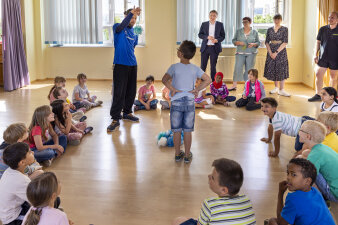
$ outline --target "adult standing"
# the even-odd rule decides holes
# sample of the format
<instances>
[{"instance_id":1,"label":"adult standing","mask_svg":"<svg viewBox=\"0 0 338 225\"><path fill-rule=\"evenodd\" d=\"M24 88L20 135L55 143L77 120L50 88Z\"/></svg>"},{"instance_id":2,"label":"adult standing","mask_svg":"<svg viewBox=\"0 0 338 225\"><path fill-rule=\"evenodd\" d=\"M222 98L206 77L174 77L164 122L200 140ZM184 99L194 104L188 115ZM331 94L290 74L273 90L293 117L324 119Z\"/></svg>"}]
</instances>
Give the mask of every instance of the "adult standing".
<instances>
[{"instance_id":1,"label":"adult standing","mask_svg":"<svg viewBox=\"0 0 338 225\"><path fill-rule=\"evenodd\" d=\"M268 29L265 43L267 51L267 55L265 64L264 75L268 80L274 81L275 87L274 89L270 91L270 94L278 93L280 95L288 97L291 95L284 90L285 81L289 76L289 70L287 54L286 47L288 43L288 27L281 26L282 18L281 14L276 14L273 18L274 26ZM279 82L279 88L277 87Z\"/></svg>"},{"instance_id":2,"label":"adult standing","mask_svg":"<svg viewBox=\"0 0 338 225\"><path fill-rule=\"evenodd\" d=\"M209 14L209 21L203 22L200 28L199 35L198 33L199 38L203 40L200 50L201 52L201 70L206 71L207 64L210 56L210 67L211 72L210 73L213 82L216 72L216 67L218 56L222 49L221 43L225 38L225 33L223 23L216 21L218 14L216 10L211 10Z\"/></svg>"},{"instance_id":3,"label":"adult standing","mask_svg":"<svg viewBox=\"0 0 338 225\"><path fill-rule=\"evenodd\" d=\"M256 57L260 43L259 39L258 32L250 27L252 21L250 17L244 17L242 20L243 28L238 29L233 37L232 42L236 47L237 45L235 60L236 58L233 79L233 86L228 90L231 91L236 90L238 81L248 81L248 71L253 68L254 68ZM245 68L244 73L243 72L243 67Z\"/></svg>"},{"instance_id":4,"label":"adult standing","mask_svg":"<svg viewBox=\"0 0 338 225\"><path fill-rule=\"evenodd\" d=\"M136 96L137 78L137 63L134 51L135 46L138 44L138 36L134 32L133 26L135 25L137 17L140 13L141 9L139 8L129 9L125 12L125 18L121 23L117 23L113 25L114 39L114 45L115 49L114 58L113 81L113 101L110 112L111 117L113 121L107 128L108 132L114 131L120 124L119 120L124 119L136 122L140 120L132 114L132 107ZM120 115L123 108L123 116Z\"/></svg>"},{"instance_id":5,"label":"adult standing","mask_svg":"<svg viewBox=\"0 0 338 225\"><path fill-rule=\"evenodd\" d=\"M329 25L324 26L320 28L317 37L316 48L315 46L314 62L317 64L316 69L316 94L312 97L307 100L311 102L316 101L321 101L320 92L323 86L323 79L324 75L328 68L330 69L330 86L337 89L338 65L338 25L337 27L338 21L338 12L331 12L328 19Z\"/></svg>"}]
</instances>

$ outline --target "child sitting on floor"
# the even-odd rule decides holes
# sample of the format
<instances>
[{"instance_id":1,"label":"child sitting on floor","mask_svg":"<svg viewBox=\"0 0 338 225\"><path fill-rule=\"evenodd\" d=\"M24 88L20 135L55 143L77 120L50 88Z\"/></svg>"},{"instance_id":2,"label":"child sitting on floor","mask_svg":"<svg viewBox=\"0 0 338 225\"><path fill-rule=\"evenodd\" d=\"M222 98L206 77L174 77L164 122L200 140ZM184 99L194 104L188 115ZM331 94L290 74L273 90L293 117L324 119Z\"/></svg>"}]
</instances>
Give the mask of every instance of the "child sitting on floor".
<instances>
[{"instance_id":1,"label":"child sitting on floor","mask_svg":"<svg viewBox=\"0 0 338 225\"><path fill-rule=\"evenodd\" d=\"M61 186L56 177L54 173L50 172L46 172L45 174L41 175L35 179L30 182L27 188L27 197L29 201L32 205L23 220L23 224L51 224L66 225L73 224L69 219L68 221L67 215L62 211L56 208L54 208L56 200L60 194L61 190Z\"/></svg>"},{"instance_id":2,"label":"child sitting on floor","mask_svg":"<svg viewBox=\"0 0 338 225\"><path fill-rule=\"evenodd\" d=\"M88 118L83 114L86 112L86 108L82 107L84 108L75 109L77 108L68 100L68 93L65 88L60 87L56 87L53 92L53 96L55 97L55 100L62 100L67 103L68 103L70 108L69 110L72 115L73 120L82 122Z\"/></svg>"},{"instance_id":3,"label":"child sitting on floor","mask_svg":"<svg viewBox=\"0 0 338 225\"><path fill-rule=\"evenodd\" d=\"M265 98L265 93L264 86L262 82L258 80L258 70L254 69L250 69L248 72L248 76L249 80L246 81L244 87L244 91L242 95L242 98L236 101L236 105L237 107L241 107L246 106L246 110L250 111L261 108L261 105L260 100L264 98Z\"/></svg>"},{"instance_id":4,"label":"child sitting on floor","mask_svg":"<svg viewBox=\"0 0 338 225\"><path fill-rule=\"evenodd\" d=\"M170 90L165 86L164 86L161 91L162 91L162 99L164 99L160 101L161 106L162 105L161 109L170 109L171 103Z\"/></svg>"},{"instance_id":5,"label":"child sitting on floor","mask_svg":"<svg viewBox=\"0 0 338 225\"><path fill-rule=\"evenodd\" d=\"M69 144L73 145L77 145L81 143L80 142L83 136L84 135L92 131L94 127L87 127L86 123L84 122L80 122L74 125L73 126L72 120L72 116L70 112L69 111L69 104L65 102L62 100L56 100L51 104L55 119L54 126L55 124L54 129L58 135L66 135L68 140Z\"/></svg>"},{"instance_id":6,"label":"child sitting on floor","mask_svg":"<svg viewBox=\"0 0 338 225\"><path fill-rule=\"evenodd\" d=\"M55 132L51 123L54 121L54 114L52 111L50 106L46 105L37 108L34 112L31 123L29 127L29 136L28 140L30 148L34 153L35 158L39 163L43 162L46 167L50 165L52 159L63 154L66 149L67 143L67 137L64 135L58 136Z\"/></svg>"},{"instance_id":7,"label":"child sitting on floor","mask_svg":"<svg viewBox=\"0 0 338 225\"><path fill-rule=\"evenodd\" d=\"M0 146L0 180L4 172L8 167L3 161L3 152L5 148L12 144L26 141L28 137L28 132L26 127L25 124L21 123L14 123L7 127L8 128L4 131L3 136L4 141ZM33 164L27 166L24 172L28 176L32 179L42 173L43 173L42 167L35 160Z\"/></svg>"},{"instance_id":8,"label":"child sitting on floor","mask_svg":"<svg viewBox=\"0 0 338 225\"><path fill-rule=\"evenodd\" d=\"M51 104L55 99L55 98L53 94L53 92L55 89L55 88L59 87L63 87L63 88L65 87L66 79L63 77L58 76L54 78L54 84L52 88L51 88L47 97Z\"/></svg>"},{"instance_id":9,"label":"child sitting on floor","mask_svg":"<svg viewBox=\"0 0 338 225\"><path fill-rule=\"evenodd\" d=\"M19 142L11 145L6 148L3 153L3 159L5 163L9 166L5 171L0 181L0 221L4 224L21 224L24 216L28 211L30 206L26 195L26 191L27 187L31 180L24 172L27 166L31 165L35 161L34 154L26 143Z\"/></svg>"},{"instance_id":10,"label":"child sitting on floor","mask_svg":"<svg viewBox=\"0 0 338 225\"><path fill-rule=\"evenodd\" d=\"M243 172L241 166L236 162L232 160L224 158L221 158L214 161L212 165L213 166L212 173L208 175L209 181L209 187L218 197L214 197L208 198L203 202L198 221L192 218L180 217L173 222L173 225L195 225L224 224L256 224L255 214L250 200L246 195L238 194L243 183Z\"/></svg>"},{"instance_id":11,"label":"child sitting on floor","mask_svg":"<svg viewBox=\"0 0 338 225\"><path fill-rule=\"evenodd\" d=\"M215 99L215 103L220 104L224 104L222 105L227 106L229 105L228 102L232 102L236 100L236 97L234 96L229 96L229 92L225 83L223 83L223 73L221 72L217 72L215 75L215 81L210 84L210 90L212 95Z\"/></svg>"},{"instance_id":12,"label":"child sitting on floor","mask_svg":"<svg viewBox=\"0 0 338 225\"><path fill-rule=\"evenodd\" d=\"M324 87L321 91L321 98L322 102L320 106L320 111L325 111L338 112L338 105L337 92L335 88L331 87Z\"/></svg>"},{"instance_id":13,"label":"child sitting on floor","mask_svg":"<svg viewBox=\"0 0 338 225\"><path fill-rule=\"evenodd\" d=\"M135 100L134 102L135 108L134 106L134 111L140 110L144 110L156 109L157 107L158 100L156 98L156 93L154 85L154 77L151 75L150 75L146 77L146 84L140 87L138 93L138 100Z\"/></svg>"},{"instance_id":14,"label":"child sitting on floor","mask_svg":"<svg viewBox=\"0 0 338 225\"><path fill-rule=\"evenodd\" d=\"M198 108L212 108L214 103L214 97L211 95L206 96L206 88L203 89L198 92L197 98L196 96L195 99L195 107ZM196 81L195 88L197 88L201 83L201 79L197 79Z\"/></svg>"},{"instance_id":15,"label":"child sitting on floor","mask_svg":"<svg viewBox=\"0 0 338 225\"><path fill-rule=\"evenodd\" d=\"M96 107L102 105L102 103L104 102L100 101L95 102L97 98L95 95L91 96L86 84L87 78L87 77L85 74L81 73L82 74L78 74L77 79L79 84L74 87L73 94L73 103L77 109L84 107L88 110L93 107Z\"/></svg>"},{"instance_id":16,"label":"child sitting on floor","mask_svg":"<svg viewBox=\"0 0 338 225\"><path fill-rule=\"evenodd\" d=\"M299 137L298 132L302 123L307 120L315 120L312 118L307 116L299 117L292 116L292 115L277 111L278 102L274 98L270 97L267 97L261 100L262 104L261 108L264 115L268 116L269 118L268 134L268 138L261 138L261 142L262 141L266 143L271 143L272 138L274 135L274 145L275 151L268 154L271 157L277 157L279 153L280 149L280 143L281 133L285 134L289 136L296 137L295 144L295 150L299 152L302 148L303 144L299 142Z\"/></svg>"},{"instance_id":17,"label":"child sitting on floor","mask_svg":"<svg viewBox=\"0 0 338 225\"><path fill-rule=\"evenodd\" d=\"M312 186L317 176L317 172L315 166L309 161L305 159L301 159L297 158L290 161L287 167L287 180L280 182L279 187L277 210L277 218L272 218L268 221L265 221L265 224L274 225L279 225L298 224L303 225L307 224L320 225L335 225L333 218L328 209L322 196L318 190ZM292 192L288 193L284 205L283 200L284 193L287 189Z\"/></svg>"},{"instance_id":18,"label":"child sitting on floor","mask_svg":"<svg viewBox=\"0 0 338 225\"><path fill-rule=\"evenodd\" d=\"M338 202L338 154L333 150L329 147L323 144L322 143L325 138L327 131L324 125L317 121L305 121L302 125L299 131L300 141L308 146L310 150L307 159L312 162L315 166L317 170L317 178L315 182L325 199L331 201ZM302 153L306 154L305 151Z\"/></svg>"}]
</instances>

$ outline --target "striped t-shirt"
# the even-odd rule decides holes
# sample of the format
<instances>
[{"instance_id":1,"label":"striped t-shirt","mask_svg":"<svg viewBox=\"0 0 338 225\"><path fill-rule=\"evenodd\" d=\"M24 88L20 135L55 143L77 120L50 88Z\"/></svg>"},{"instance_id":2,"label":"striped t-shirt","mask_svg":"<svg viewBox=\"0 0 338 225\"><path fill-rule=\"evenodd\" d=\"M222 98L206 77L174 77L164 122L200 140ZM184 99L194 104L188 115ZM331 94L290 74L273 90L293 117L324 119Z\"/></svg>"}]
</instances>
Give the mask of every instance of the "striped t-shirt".
<instances>
[{"instance_id":1,"label":"striped t-shirt","mask_svg":"<svg viewBox=\"0 0 338 225\"><path fill-rule=\"evenodd\" d=\"M321 104L321 110L324 111L338 112L338 103L334 101L332 105L330 107L326 108L325 109L325 104L323 101Z\"/></svg>"},{"instance_id":2,"label":"striped t-shirt","mask_svg":"<svg viewBox=\"0 0 338 225\"><path fill-rule=\"evenodd\" d=\"M276 111L275 115L274 116L270 121L271 125L272 124L274 131L277 131L282 130L282 134L283 133L289 136L296 137L298 134L301 124L302 118L300 117L296 117L289 114L284 113Z\"/></svg>"},{"instance_id":3,"label":"striped t-shirt","mask_svg":"<svg viewBox=\"0 0 338 225\"><path fill-rule=\"evenodd\" d=\"M251 225L256 224L255 214L254 213L251 202L246 195L241 195L233 197L216 197L207 199L203 202L199 218L198 220L201 225L226 225L224 224L231 225L235 224L238 225Z\"/></svg>"}]
</instances>

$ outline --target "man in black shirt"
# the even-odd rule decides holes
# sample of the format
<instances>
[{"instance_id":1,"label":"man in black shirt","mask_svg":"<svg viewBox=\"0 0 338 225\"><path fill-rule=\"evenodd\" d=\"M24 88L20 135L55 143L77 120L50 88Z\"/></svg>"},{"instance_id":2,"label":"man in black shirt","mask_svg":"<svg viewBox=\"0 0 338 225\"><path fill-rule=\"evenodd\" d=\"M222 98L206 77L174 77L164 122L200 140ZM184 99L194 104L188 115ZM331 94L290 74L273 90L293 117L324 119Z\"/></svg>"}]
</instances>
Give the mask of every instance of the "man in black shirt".
<instances>
[{"instance_id":1,"label":"man in black shirt","mask_svg":"<svg viewBox=\"0 0 338 225\"><path fill-rule=\"evenodd\" d=\"M337 88L338 66L338 25L337 27L338 21L338 12L331 12L328 19L329 25L324 26L320 28L317 36L317 40L314 60L317 65L316 70L316 94L312 97L307 100L311 102L316 101L322 100L319 94L323 86L323 78L325 73L328 67L330 70L330 86L336 88ZM319 56L317 55L319 51Z\"/></svg>"}]
</instances>

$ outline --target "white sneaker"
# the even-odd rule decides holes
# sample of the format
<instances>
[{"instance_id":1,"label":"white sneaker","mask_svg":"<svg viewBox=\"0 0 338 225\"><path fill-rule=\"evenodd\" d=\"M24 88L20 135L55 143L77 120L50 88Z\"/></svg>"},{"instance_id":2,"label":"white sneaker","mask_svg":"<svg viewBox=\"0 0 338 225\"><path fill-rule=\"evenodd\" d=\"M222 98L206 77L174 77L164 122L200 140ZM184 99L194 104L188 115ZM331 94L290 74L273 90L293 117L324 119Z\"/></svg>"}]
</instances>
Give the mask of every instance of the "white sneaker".
<instances>
[{"instance_id":1,"label":"white sneaker","mask_svg":"<svg viewBox=\"0 0 338 225\"><path fill-rule=\"evenodd\" d=\"M279 89L280 88L276 87L268 93L273 94L278 93Z\"/></svg>"},{"instance_id":2,"label":"white sneaker","mask_svg":"<svg viewBox=\"0 0 338 225\"><path fill-rule=\"evenodd\" d=\"M211 104L207 104L209 105L204 105L204 108L207 109L213 108L213 105Z\"/></svg>"},{"instance_id":3,"label":"white sneaker","mask_svg":"<svg viewBox=\"0 0 338 225\"><path fill-rule=\"evenodd\" d=\"M283 89L284 90L279 90L278 94L286 97L288 97L292 96L288 93Z\"/></svg>"}]
</instances>

